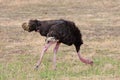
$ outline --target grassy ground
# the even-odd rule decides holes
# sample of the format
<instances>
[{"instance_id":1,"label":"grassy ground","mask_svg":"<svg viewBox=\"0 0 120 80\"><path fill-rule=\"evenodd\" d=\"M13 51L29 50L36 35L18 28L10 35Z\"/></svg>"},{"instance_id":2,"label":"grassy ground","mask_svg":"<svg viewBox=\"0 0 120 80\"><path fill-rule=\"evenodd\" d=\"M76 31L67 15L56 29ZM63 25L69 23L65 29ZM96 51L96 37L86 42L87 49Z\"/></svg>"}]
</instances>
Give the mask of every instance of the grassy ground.
<instances>
[{"instance_id":1,"label":"grassy ground","mask_svg":"<svg viewBox=\"0 0 120 80\"><path fill-rule=\"evenodd\" d=\"M120 24L120 1L118 0L106 0L108 1L102 0L64 0L64 2L60 0L33 0L35 1L29 0L0 0L0 80L120 80ZM61 46L59 51L57 55L57 69L55 72L52 68L53 49L53 45L47 52L43 59L41 66L37 72L33 69L35 64L39 58L40 52L44 43L45 38L40 36L39 33L34 33L36 32L30 33L26 32L21 28L21 24L25 21L27 21L30 19L38 19L43 20L48 19L46 20L53 19L59 19L61 18L66 19L74 21L81 31L83 36L84 44L82 45L81 50L82 56L92 59L93 59L94 63L94 65L92 66L86 65L80 62L76 53L75 52L74 45L69 47L63 44Z\"/></svg>"}]
</instances>

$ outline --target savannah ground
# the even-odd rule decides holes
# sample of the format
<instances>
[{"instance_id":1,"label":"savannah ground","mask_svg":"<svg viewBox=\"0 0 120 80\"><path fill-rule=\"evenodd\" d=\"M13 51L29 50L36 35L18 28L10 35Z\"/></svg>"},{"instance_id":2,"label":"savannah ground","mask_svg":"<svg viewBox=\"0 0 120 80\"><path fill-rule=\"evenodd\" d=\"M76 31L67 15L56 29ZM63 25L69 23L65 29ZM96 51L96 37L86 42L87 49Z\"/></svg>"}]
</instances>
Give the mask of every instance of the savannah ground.
<instances>
[{"instance_id":1,"label":"savannah ground","mask_svg":"<svg viewBox=\"0 0 120 80\"><path fill-rule=\"evenodd\" d=\"M120 0L63 0L8 0L0 0L0 80L120 80ZM69 20L74 21L81 31L82 32L84 44L81 47L81 52L82 56L92 59L94 61L94 65L92 66L86 65L80 62L76 53L74 46L67 46L63 44L61 45L57 55L57 70L55 71L52 69L53 49L55 45L52 46L47 52L44 57L41 65L39 69L34 71L34 67L36 63L39 58L40 53L45 42L45 37L41 37L38 33L34 33L36 32L29 33L25 31L21 28L21 24L26 21L30 19L48 20L53 19L62 19L60 18Z\"/></svg>"}]
</instances>

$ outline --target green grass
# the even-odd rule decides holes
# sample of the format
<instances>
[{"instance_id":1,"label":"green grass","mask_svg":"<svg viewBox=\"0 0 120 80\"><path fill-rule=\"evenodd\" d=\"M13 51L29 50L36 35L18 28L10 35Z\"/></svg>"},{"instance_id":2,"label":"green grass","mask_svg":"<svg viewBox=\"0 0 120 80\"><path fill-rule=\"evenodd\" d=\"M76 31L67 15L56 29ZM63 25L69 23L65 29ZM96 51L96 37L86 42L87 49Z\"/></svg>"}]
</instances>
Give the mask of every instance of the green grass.
<instances>
[{"instance_id":1,"label":"green grass","mask_svg":"<svg viewBox=\"0 0 120 80\"><path fill-rule=\"evenodd\" d=\"M0 67L0 80L34 80L32 79L37 80L54 80L67 78L72 79L70 78L82 79L84 77L92 77L92 75L97 76L109 76L113 77L118 76L119 73L120 75L120 61L113 59L109 57L105 57L99 56L101 57L95 57L94 60L94 66L86 65L82 63L78 60L76 59L72 61L67 60L65 61L61 61L58 59L57 63L57 69L56 71L52 69L52 60L50 60L51 54L47 54L45 55L42 63L39 69L38 70L34 70L35 62L36 62L38 58L39 57L34 55L28 54L18 54L16 55L12 55L10 60L6 61L5 60L5 59L1 62ZM64 56L59 55L59 58Z\"/></svg>"},{"instance_id":2,"label":"green grass","mask_svg":"<svg viewBox=\"0 0 120 80\"><path fill-rule=\"evenodd\" d=\"M0 3L0 59L0 80L120 80L120 27L119 18L120 20L119 0L84 0L64 0L64 2L60 0L54 0L55 2L51 0L1 0ZM94 65L93 66L82 64L84 63L80 62L73 46L69 47L70 46L60 45L59 51L57 55L57 69L55 72L52 68L53 63L52 61L53 55L52 51L54 50L52 49L48 50L47 54L44 57L41 65L39 69L34 71L34 67L36 63L39 58L39 55L45 42L45 38L40 36L39 33L37 33L33 32L29 33L25 31L21 28L21 24L31 19L45 20L60 19L62 19L60 18L69 20L74 21L81 31L83 38L84 43L81 48L82 57L83 56L87 57L94 60Z\"/></svg>"}]
</instances>

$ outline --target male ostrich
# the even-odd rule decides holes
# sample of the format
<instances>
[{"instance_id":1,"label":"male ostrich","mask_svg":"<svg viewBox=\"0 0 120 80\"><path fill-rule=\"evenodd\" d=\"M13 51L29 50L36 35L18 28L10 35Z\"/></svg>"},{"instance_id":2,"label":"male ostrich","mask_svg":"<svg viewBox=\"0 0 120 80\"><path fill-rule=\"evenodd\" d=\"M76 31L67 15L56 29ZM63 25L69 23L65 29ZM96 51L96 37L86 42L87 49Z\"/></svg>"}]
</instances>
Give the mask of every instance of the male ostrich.
<instances>
[{"instance_id":1,"label":"male ostrich","mask_svg":"<svg viewBox=\"0 0 120 80\"><path fill-rule=\"evenodd\" d=\"M82 36L79 29L76 26L74 22L66 20L61 19L59 20L47 20L43 21L35 20L31 20L27 23L23 23L22 26L23 29L29 32L36 31L34 32L39 32L41 35L46 37L46 43L41 53L40 58L38 61L36 66L34 67L37 68L40 66L40 65L44 54L47 50L52 44L56 43L56 45L54 49L54 56L53 60L54 64L54 69L56 69L56 54L58 50L59 46L61 43L65 44L69 46L73 44L75 47L79 58L82 62L86 64L91 64L92 66L93 62L93 61L86 59L82 57L81 58L80 51L80 47L82 43L83 45Z\"/></svg>"}]
</instances>

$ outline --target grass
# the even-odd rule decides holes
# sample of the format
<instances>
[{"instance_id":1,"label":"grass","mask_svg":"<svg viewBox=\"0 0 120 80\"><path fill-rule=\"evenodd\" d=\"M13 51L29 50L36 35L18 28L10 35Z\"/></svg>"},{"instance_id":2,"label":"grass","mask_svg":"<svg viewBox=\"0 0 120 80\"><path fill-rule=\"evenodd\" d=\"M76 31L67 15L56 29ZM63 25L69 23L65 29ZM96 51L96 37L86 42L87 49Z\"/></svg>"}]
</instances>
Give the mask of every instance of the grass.
<instances>
[{"instance_id":1,"label":"grass","mask_svg":"<svg viewBox=\"0 0 120 80\"><path fill-rule=\"evenodd\" d=\"M59 0L54 0L55 2L51 0L34 0L34 2L31 0L1 0L0 3L0 58L0 80L119 80L120 78L120 48L119 50L120 44L120 35L119 37L120 31L120 25L119 21L120 21L119 0L111 0L107 1L101 0L102 1L94 0L78 0L74 1L68 0L64 0L64 3ZM74 46L67 46L62 44L57 55L57 69L55 72L52 68L53 62L52 63L53 53L53 46L48 50L43 59L43 61L39 69L34 71L34 67L36 63L39 58L40 52L44 43L45 38L40 36L39 33L32 32L32 33L25 32L21 27L22 23L29 20L30 19L38 19L42 20L51 19L58 19L60 18L67 19L73 21L74 21L81 31L82 32L84 44L81 47L81 52L82 56L92 59L93 59L94 63L94 66L86 65L80 62L76 53L75 52Z\"/></svg>"},{"instance_id":2,"label":"grass","mask_svg":"<svg viewBox=\"0 0 120 80\"><path fill-rule=\"evenodd\" d=\"M92 66L86 65L82 63L80 63L78 59L69 61L70 60L62 61L58 59L57 62L57 69L56 71L52 70L52 62L50 58L51 54L46 54L43 61L41 66L38 70L34 70L34 65L38 57L38 56L33 55L29 54L19 54L15 55L11 55L12 59L8 60L7 62L4 60L3 59L0 65L0 80L22 80L34 80L32 79L39 80L41 79L45 80L49 80L66 79L66 78L73 79L71 78L81 79L86 77L86 79L94 75L95 76L101 76L112 77L113 79L120 75L120 61L113 59L109 57L96 57L94 60L94 65ZM63 58L63 56L59 56L59 58Z\"/></svg>"}]
</instances>

